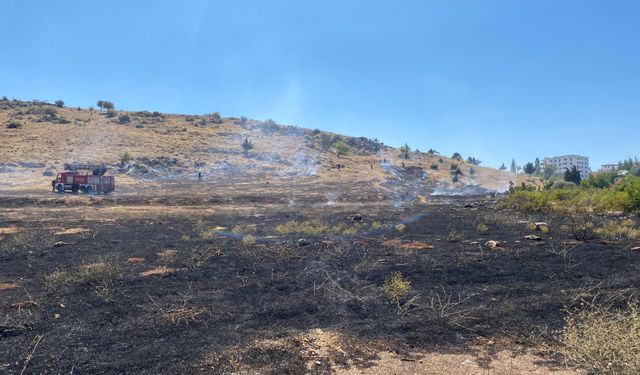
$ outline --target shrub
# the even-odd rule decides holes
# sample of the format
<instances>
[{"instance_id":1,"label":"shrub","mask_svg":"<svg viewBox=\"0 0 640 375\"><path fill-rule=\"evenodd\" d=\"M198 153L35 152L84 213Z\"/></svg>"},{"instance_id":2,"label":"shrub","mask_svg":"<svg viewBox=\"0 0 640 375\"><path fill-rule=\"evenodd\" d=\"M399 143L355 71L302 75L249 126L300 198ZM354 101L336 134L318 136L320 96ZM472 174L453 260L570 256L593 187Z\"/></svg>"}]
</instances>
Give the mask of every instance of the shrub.
<instances>
[{"instance_id":1,"label":"shrub","mask_svg":"<svg viewBox=\"0 0 640 375\"><path fill-rule=\"evenodd\" d=\"M6 125L6 128L9 129L18 129L22 127L22 124L18 122L14 121Z\"/></svg>"},{"instance_id":2,"label":"shrub","mask_svg":"<svg viewBox=\"0 0 640 375\"><path fill-rule=\"evenodd\" d=\"M404 145L399 148L401 158L406 159L410 159L411 148L410 147L406 142Z\"/></svg>"},{"instance_id":3,"label":"shrub","mask_svg":"<svg viewBox=\"0 0 640 375\"><path fill-rule=\"evenodd\" d=\"M64 101L59 99L60 100L56 100L55 103L56 107L63 108L65 104Z\"/></svg>"},{"instance_id":4,"label":"shrub","mask_svg":"<svg viewBox=\"0 0 640 375\"><path fill-rule=\"evenodd\" d=\"M560 350L569 363L585 369L591 373L625 375L640 374L640 316L637 304L629 304L628 310L613 310L602 307L593 307L568 313L561 336L561 341L563 345Z\"/></svg>"},{"instance_id":5,"label":"shrub","mask_svg":"<svg viewBox=\"0 0 640 375\"><path fill-rule=\"evenodd\" d=\"M626 193L627 200L624 204L625 211L631 212L640 210L640 177L634 176L630 176L617 188L617 192Z\"/></svg>"},{"instance_id":6,"label":"shrub","mask_svg":"<svg viewBox=\"0 0 640 375\"><path fill-rule=\"evenodd\" d=\"M241 145L241 146L245 154L247 154L250 150L254 148L253 144L252 144L248 138L247 136Z\"/></svg>"},{"instance_id":7,"label":"shrub","mask_svg":"<svg viewBox=\"0 0 640 375\"><path fill-rule=\"evenodd\" d=\"M239 120L236 123L237 125L244 126L246 125L248 121L247 117L241 116Z\"/></svg>"},{"instance_id":8,"label":"shrub","mask_svg":"<svg viewBox=\"0 0 640 375\"><path fill-rule=\"evenodd\" d=\"M271 131L275 131L279 129L277 124L274 120L270 119L267 119L263 124L264 128Z\"/></svg>"},{"instance_id":9,"label":"shrub","mask_svg":"<svg viewBox=\"0 0 640 375\"><path fill-rule=\"evenodd\" d=\"M433 170L437 170L439 169L439 165L435 164L433 164L429 167Z\"/></svg>"},{"instance_id":10,"label":"shrub","mask_svg":"<svg viewBox=\"0 0 640 375\"><path fill-rule=\"evenodd\" d=\"M488 227L483 223L479 223L476 227L477 231L481 233L483 233L487 231L488 229Z\"/></svg>"},{"instance_id":11,"label":"shrub","mask_svg":"<svg viewBox=\"0 0 640 375\"><path fill-rule=\"evenodd\" d=\"M211 122L213 122L215 124L219 124L223 123L222 117L221 116L219 112L216 112L212 113L210 117L211 117Z\"/></svg>"},{"instance_id":12,"label":"shrub","mask_svg":"<svg viewBox=\"0 0 640 375\"><path fill-rule=\"evenodd\" d=\"M244 246L249 247L250 247L256 244L257 241L255 237L251 235L247 235L243 237L242 242Z\"/></svg>"},{"instance_id":13,"label":"shrub","mask_svg":"<svg viewBox=\"0 0 640 375\"><path fill-rule=\"evenodd\" d=\"M344 156L348 155L350 151L350 147L347 144L340 140L341 141L336 142L333 146L335 149L339 157L340 156Z\"/></svg>"},{"instance_id":14,"label":"shrub","mask_svg":"<svg viewBox=\"0 0 640 375\"><path fill-rule=\"evenodd\" d=\"M616 178L616 174L612 172L604 172L606 173L593 174L589 175L587 179L581 181L581 187L592 188L605 189L610 187L614 183Z\"/></svg>"},{"instance_id":15,"label":"shrub","mask_svg":"<svg viewBox=\"0 0 640 375\"><path fill-rule=\"evenodd\" d=\"M558 190L562 189L566 189L575 188L576 186L577 185L573 182L567 181L555 181L551 187L551 189Z\"/></svg>"},{"instance_id":16,"label":"shrub","mask_svg":"<svg viewBox=\"0 0 640 375\"><path fill-rule=\"evenodd\" d=\"M55 108L49 107L42 110L42 113L45 118L50 120L56 118L58 114L57 110Z\"/></svg>"},{"instance_id":17,"label":"shrub","mask_svg":"<svg viewBox=\"0 0 640 375\"><path fill-rule=\"evenodd\" d=\"M383 293L395 303L399 303L411 290L412 286L410 281L403 276L401 272L395 272L392 276L385 279L382 289Z\"/></svg>"},{"instance_id":18,"label":"shrub","mask_svg":"<svg viewBox=\"0 0 640 375\"><path fill-rule=\"evenodd\" d=\"M118 116L118 123L121 124L126 124L130 122L131 120L129 115L127 114L123 114Z\"/></svg>"},{"instance_id":19,"label":"shrub","mask_svg":"<svg viewBox=\"0 0 640 375\"><path fill-rule=\"evenodd\" d=\"M127 153L129 152L124 152L126 153L122 155L119 160L121 168L122 167L123 167L132 160L132 157Z\"/></svg>"},{"instance_id":20,"label":"shrub","mask_svg":"<svg viewBox=\"0 0 640 375\"><path fill-rule=\"evenodd\" d=\"M289 221L289 222L282 224L277 225L275 229L278 234L283 235L293 234L316 235L320 235L325 233L329 230L328 226L319 221L302 221L304 222Z\"/></svg>"}]
</instances>

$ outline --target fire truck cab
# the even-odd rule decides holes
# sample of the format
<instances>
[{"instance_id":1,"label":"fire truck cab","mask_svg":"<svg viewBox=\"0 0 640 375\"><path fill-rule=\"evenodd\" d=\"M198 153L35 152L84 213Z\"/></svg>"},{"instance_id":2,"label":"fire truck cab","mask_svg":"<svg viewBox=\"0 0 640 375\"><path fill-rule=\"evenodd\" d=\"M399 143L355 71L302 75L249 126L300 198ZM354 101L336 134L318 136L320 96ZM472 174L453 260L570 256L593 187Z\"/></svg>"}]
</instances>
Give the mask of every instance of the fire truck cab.
<instances>
[{"instance_id":1,"label":"fire truck cab","mask_svg":"<svg viewBox=\"0 0 640 375\"><path fill-rule=\"evenodd\" d=\"M56 179L52 181L52 191L62 194L68 191L75 193L79 191L89 194L98 194L100 193L107 194L115 190L115 180L113 176L103 176L107 169L103 166L85 165L71 165L65 164L66 171L57 174ZM91 171L91 175L87 172L82 173L81 170Z\"/></svg>"}]
</instances>

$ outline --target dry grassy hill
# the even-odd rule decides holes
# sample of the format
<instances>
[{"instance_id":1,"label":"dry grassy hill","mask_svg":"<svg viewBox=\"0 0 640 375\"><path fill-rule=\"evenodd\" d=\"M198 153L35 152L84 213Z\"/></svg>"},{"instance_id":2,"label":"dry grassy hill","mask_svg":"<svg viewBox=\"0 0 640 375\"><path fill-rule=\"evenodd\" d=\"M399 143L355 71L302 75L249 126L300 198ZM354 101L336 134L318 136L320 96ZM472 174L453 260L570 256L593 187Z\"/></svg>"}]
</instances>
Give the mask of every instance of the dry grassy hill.
<instances>
[{"instance_id":1,"label":"dry grassy hill","mask_svg":"<svg viewBox=\"0 0 640 375\"><path fill-rule=\"evenodd\" d=\"M211 183L292 182L328 183L332 185L371 186L384 190L418 191L427 188L443 193L474 191L476 186L491 190L504 190L515 177L511 174L455 161L439 155L412 152L409 160L402 159L398 150L365 138L353 138L320 131L279 125L274 122L220 117L216 115L175 115L144 111L140 112L115 111L109 116L106 111L59 107L48 103L1 100L0 105L0 190L44 189L51 179L50 174L62 169L64 163L75 162L104 163L117 178L119 187L143 187L184 179L194 180L199 172L203 173L204 180ZM335 149L336 142L343 142L351 146L348 155L338 156ZM460 169L459 182L452 183L452 163ZM246 138L254 147L246 153L241 146Z\"/></svg>"}]
</instances>

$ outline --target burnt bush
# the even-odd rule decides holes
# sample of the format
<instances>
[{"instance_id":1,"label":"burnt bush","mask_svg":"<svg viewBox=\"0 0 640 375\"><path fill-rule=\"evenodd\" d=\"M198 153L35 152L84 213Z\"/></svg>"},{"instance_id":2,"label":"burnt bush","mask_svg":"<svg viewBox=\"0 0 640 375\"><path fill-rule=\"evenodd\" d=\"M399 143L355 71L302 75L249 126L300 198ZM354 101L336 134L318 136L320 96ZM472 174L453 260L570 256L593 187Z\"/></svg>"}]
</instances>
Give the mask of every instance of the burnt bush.
<instances>
[{"instance_id":1,"label":"burnt bush","mask_svg":"<svg viewBox=\"0 0 640 375\"><path fill-rule=\"evenodd\" d=\"M11 122L6 125L7 130L8 129L18 129L22 127L22 124L18 122L14 121Z\"/></svg>"}]
</instances>

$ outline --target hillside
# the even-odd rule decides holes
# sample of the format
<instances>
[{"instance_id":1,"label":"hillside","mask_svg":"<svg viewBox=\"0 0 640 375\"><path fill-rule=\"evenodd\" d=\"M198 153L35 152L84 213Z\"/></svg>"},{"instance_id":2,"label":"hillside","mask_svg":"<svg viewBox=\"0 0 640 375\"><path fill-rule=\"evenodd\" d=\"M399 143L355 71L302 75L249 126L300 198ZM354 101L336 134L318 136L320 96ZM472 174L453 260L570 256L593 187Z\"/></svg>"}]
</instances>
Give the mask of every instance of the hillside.
<instances>
[{"instance_id":1,"label":"hillside","mask_svg":"<svg viewBox=\"0 0 640 375\"><path fill-rule=\"evenodd\" d=\"M156 186L162 186L184 180L196 181L198 172L202 173L204 184L255 183L286 185L288 189L310 183L338 188L365 186L382 194L410 199L430 193L455 194L467 192L502 191L508 187L513 175L492 169L461 163L439 155L412 152L409 160L401 158L399 150L365 138L354 138L320 131L280 125L270 120L264 121L218 117L214 115L177 115L143 111L139 112L115 111L110 115L100 110L59 107L48 103L1 100L0 105L0 178L0 191L47 189L53 173L62 169L64 163L75 162L104 163L115 176L121 193ZM351 148L347 155L338 156L334 147L343 141ZM457 165L460 171L458 183L452 183L452 164ZM246 138L254 147L247 152L240 147Z\"/></svg>"}]
</instances>

